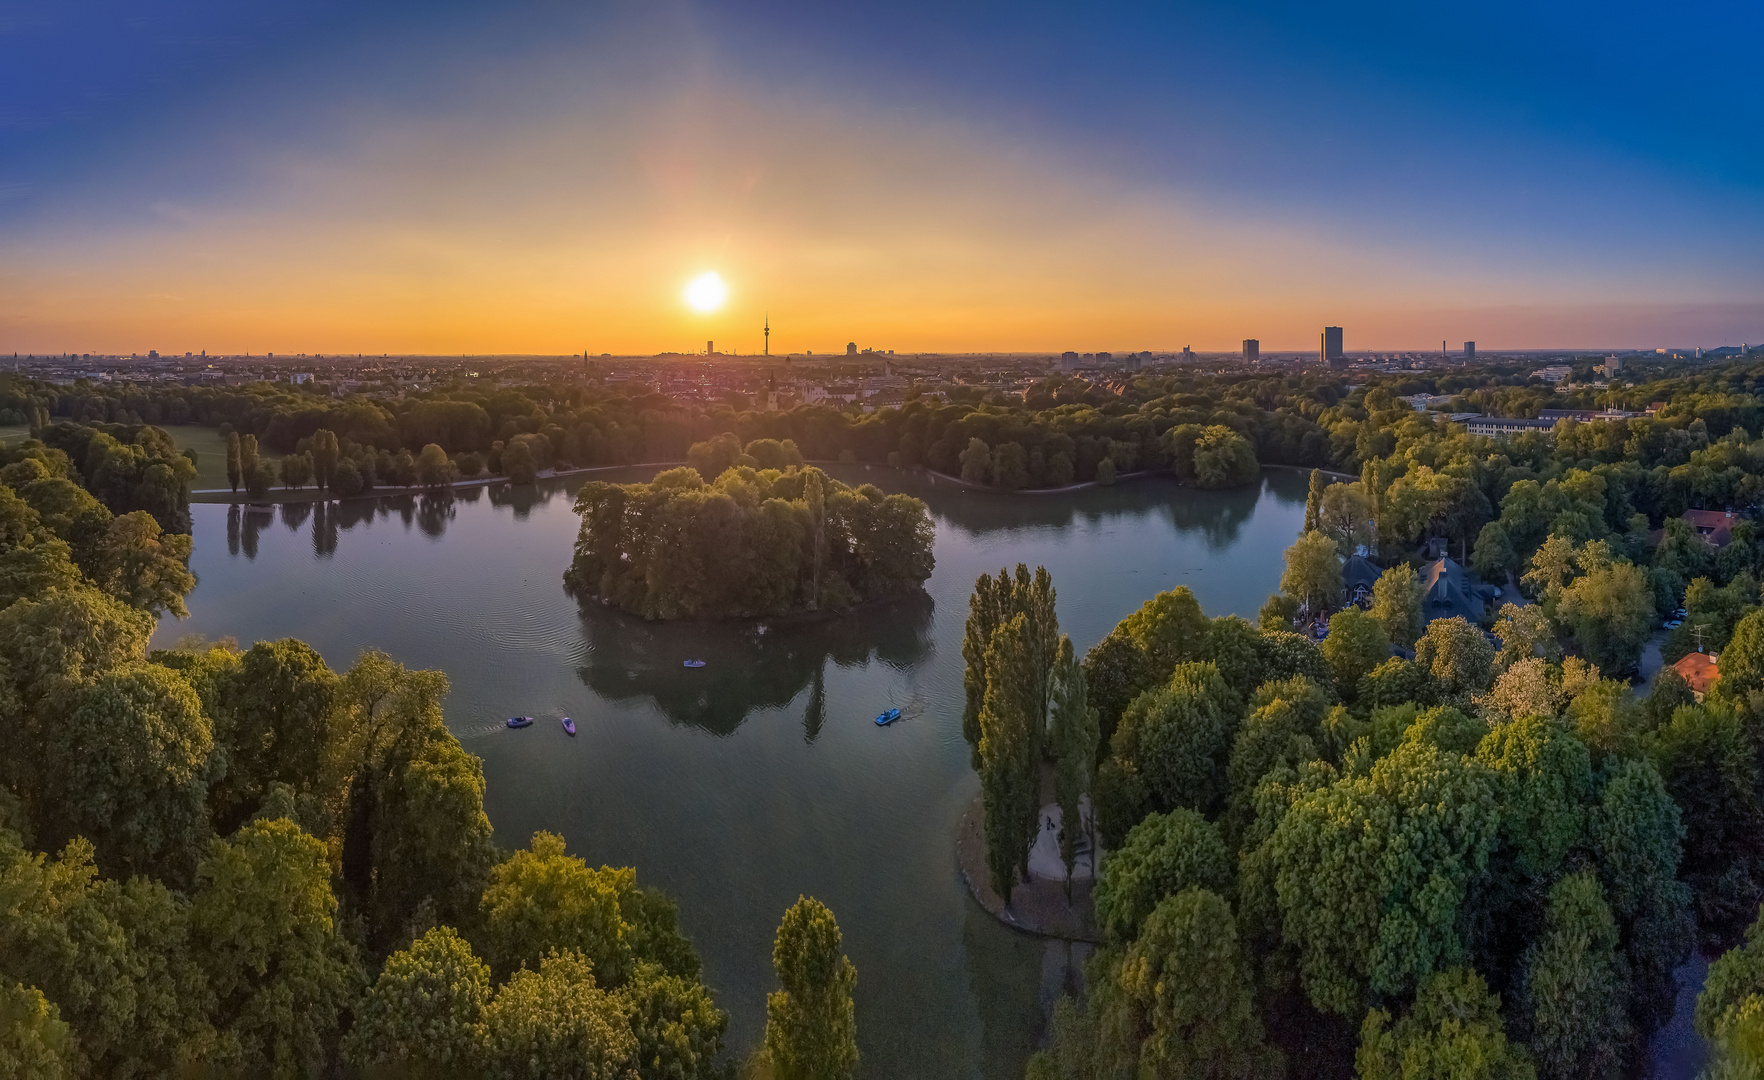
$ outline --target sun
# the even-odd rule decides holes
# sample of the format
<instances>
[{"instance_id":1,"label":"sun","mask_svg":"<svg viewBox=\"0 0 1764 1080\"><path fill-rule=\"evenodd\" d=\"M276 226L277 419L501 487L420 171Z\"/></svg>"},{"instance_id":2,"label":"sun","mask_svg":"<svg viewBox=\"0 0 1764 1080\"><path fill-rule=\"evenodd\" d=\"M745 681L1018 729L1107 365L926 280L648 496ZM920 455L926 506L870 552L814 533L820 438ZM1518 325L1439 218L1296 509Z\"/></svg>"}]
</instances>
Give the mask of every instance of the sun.
<instances>
[{"instance_id":1,"label":"sun","mask_svg":"<svg viewBox=\"0 0 1764 1080\"><path fill-rule=\"evenodd\" d=\"M717 272L711 271L700 275L689 282L684 293L685 302L701 313L709 313L722 306L727 297L728 291L727 287Z\"/></svg>"}]
</instances>

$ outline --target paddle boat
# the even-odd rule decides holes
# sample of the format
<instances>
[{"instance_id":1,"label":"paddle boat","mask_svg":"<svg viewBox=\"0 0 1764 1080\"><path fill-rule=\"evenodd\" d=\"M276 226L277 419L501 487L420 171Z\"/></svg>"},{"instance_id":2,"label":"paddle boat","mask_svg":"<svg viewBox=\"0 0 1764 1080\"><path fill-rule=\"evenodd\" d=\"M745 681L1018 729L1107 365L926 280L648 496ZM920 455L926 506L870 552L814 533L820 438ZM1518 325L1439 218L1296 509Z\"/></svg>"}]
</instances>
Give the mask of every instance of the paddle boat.
<instances>
[{"instance_id":1,"label":"paddle boat","mask_svg":"<svg viewBox=\"0 0 1764 1080\"><path fill-rule=\"evenodd\" d=\"M531 725L535 722L532 717L511 717L506 720L506 727L513 729L524 728Z\"/></svg>"},{"instance_id":2,"label":"paddle boat","mask_svg":"<svg viewBox=\"0 0 1764 1080\"><path fill-rule=\"evenodd\" d=\"M683 667L690 669L696 669L706 667L706 662L700 659L688 659L683 662Z\"/></svg>"},{"instance_id":3,"label":"paddle boat","mask_svg":"<svg viewBox=\"0 0 1764 1080\"><path fill-rule=\"evenodd\" d=\"M879 726L886 726L897 720L901 717L901 712L899 708L889 708L875 718L875 723Z\"/></svg>"},{"instance_id":4,"label":"paddle boat","mask_svg":"<svg viewBox=\"0 0 1764 1080\"><path fill-rule=\"evenodd\" d=\"M576 725L570 717L566 716L561 719L562 728L571 736L575 736L577 732Z\"/></svg>"}]
</instances>

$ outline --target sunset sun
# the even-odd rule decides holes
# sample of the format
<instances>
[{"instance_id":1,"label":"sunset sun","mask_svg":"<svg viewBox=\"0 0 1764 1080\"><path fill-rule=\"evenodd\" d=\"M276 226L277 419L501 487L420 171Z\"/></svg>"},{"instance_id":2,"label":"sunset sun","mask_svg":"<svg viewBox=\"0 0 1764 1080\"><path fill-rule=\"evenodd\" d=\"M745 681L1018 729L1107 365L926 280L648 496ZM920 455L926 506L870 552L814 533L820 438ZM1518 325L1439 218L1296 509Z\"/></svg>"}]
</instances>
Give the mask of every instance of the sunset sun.
<instances>
[{"instance_id":1,"label":"sunset sun","mask_svg":"<svg viewBox=\"0 0 1764 1080\"><path fill-rule=\"evenodd\" d=\"M687 303L696 310L702 313L708 313L720 308L727 298L728 290L720 275L713 271L703 274L693 279L686 287L684 297Z\"/></svg>"}]
</instances>

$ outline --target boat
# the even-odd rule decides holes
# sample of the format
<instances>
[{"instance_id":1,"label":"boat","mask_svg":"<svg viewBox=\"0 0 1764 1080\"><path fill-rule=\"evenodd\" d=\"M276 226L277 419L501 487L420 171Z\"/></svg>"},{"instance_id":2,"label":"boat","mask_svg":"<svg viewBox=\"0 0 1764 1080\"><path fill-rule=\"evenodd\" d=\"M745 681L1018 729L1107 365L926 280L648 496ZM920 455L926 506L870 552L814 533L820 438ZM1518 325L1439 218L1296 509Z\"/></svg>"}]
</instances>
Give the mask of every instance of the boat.
<instances>
[{"instance_id":1,"label":"boat","mask_svg":"<svg viewBox=\"0 0 1764 1080\"><path fill-rule=\"evenodd\" d=\"M515 729L531 726L534 722L533 717L511 717L506 720L506 725L508 728Z\"/></svg>"},{"instance_id":2,"label":"boat","mask_svg":"<svg viewBox=\"0 0 1764 1080\"><path fill-rule=\"evenodd\" d=\"M705 661L698 659L688 659L683 662L683 667L691 669L696 669L706 667Z\"/></svg>"},{"instance_id":3,"label":"boat","mask_svg":"<svg viewBox=\"0 0 1764 1080\"><path fill-rule=\"evenodd\" d=\"M577 731L575 723L570 717L566 716L561 719L562 728L571 736L575 736Z\"/></svg>"},{"instance_id":4,"label":"boat","mask_svg":"<svg viewBox=\"0 0 1764 1080\"><path fill-rule=\"evenodd\" d=\"M901 717L901 712L899 708L890 708L876 717L875 722L878 726L886 726L897 720Z\"/></svg>"}]
</instances>

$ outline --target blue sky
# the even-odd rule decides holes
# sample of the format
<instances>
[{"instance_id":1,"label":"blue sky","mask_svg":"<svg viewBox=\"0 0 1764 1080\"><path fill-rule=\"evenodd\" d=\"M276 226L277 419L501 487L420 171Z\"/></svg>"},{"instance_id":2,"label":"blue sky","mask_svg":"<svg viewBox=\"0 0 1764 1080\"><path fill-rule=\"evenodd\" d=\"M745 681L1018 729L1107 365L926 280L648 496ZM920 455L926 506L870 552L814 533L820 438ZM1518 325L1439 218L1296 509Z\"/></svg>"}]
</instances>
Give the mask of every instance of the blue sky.
<instances>
[{"instance_id":1,"label":"blue sky","mask_svg":"<svg viewBox=\"0 0 1764 1080\"><path fill-rule=\"evenodd\" d=\"M1349 326L1349 348L1431 348L1441 336L1503 347L1706 345L1764 337L1764 96L1751 51L1764 27L1760 4L1591 5L1197 4L227 3L27 3L0 14L0 347L25 349L238 348L486 351L668 348L713 335L745 341L755 310L784 310L786 348L838 348L848 336L895 348L1227 347L1252 334L1273 348L1307 345L1321 320ZM725 273L734 297L721 322L681 311L676 282L709 267Z\"/></svg>"}]
</instances>

